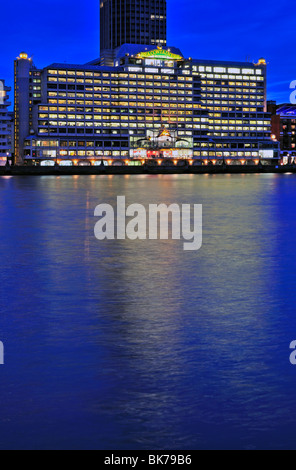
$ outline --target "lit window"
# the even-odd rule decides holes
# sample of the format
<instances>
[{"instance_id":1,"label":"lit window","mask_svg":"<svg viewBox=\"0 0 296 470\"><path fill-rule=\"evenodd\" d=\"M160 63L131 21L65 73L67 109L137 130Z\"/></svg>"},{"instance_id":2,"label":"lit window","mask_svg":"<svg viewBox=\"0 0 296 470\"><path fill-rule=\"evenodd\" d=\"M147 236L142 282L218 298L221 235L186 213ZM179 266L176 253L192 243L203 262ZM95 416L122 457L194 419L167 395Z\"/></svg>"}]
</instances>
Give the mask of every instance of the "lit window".
<instances>
[{"instance_id":1,"label":"lit window","mask_svg":"<svg viewBox=\"0 0 296 470\"><path fill-rule=\"evenodd\" d=\"M228 71L228 73L233 74L239 74L241 73L240 69L236 68L229 68Z\"/></svg>"},{"instance_id":2,"label":"lit window","mask_svg":"<svg viewBox=\"0 0 296 470\"><path fill-rule=\"evenodd\" d=\"M214 72L217 73L226 73L226 68L220 67L214 67Z\"/></svg>"}]
</instances>

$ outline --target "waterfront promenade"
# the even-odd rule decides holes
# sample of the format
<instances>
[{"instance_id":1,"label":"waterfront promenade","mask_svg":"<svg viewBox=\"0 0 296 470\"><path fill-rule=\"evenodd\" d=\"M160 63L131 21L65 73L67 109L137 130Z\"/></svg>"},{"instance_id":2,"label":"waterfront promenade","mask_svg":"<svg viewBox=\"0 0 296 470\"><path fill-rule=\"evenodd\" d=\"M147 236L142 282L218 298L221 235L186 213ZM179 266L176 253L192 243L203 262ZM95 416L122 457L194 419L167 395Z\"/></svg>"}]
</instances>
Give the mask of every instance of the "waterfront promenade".
<instances>
[{"instance_id":1,"label":"waterfront promenade","mask_svg":"<svg viewBox=\"0 0 296 470\"><path fill-rule=\"evenodd\" d=\"M287 173L296 173L296 165L257 165L196 165L182 167L176 166L159 166L151 167L146 165L140 166L80 166L64 167L58 166L52 167L24 166L0 167L0 176L34 175L38 176L47 175L128 175L151 174L247 174L270 173L280 174Z\"/></svg>"}]
</instances>

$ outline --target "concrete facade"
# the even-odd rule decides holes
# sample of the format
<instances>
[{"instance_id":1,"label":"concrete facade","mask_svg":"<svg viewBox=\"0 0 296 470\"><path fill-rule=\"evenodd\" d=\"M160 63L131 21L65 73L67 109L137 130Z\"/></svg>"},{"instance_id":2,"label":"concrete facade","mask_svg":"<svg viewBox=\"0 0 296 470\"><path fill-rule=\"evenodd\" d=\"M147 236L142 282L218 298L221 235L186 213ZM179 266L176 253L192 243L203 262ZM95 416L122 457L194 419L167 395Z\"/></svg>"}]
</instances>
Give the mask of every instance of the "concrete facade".
<instances>
[{"instance_id":1,"label":"concrete facade","mask_svg":"<svg viewBox=\"0 0 296 470\"><path fill-rule=\"evenodd\" d=\"M11 157L12 148L11 135L11 117L9 114L8 107L11 105L8 94L11 88L6 86L4 80L0 80L0 165L3 166L7 163L7 159Z\"/></svg>"},{"instance_id":2,"label":"concrete facade","mask_svg":"<svg viewBox=\"0 0 296 470\"><path fill-rule=\"evenodd\" d=\"M26 70L27 76L22 76L22 91L18 97L19 114L16 113L16 135L23 136L19 141L19 160L30 162L58 161L62 164L97 164L102 160L109 162L118 159L144 160L149 159L199 159L203 161L220 161L271 160L279 158L279 146L271 138L271 125L270 114L266 113L266 64L262 62L256 64L186 59L177 48L155 48L151 46L124 45L118 50L114 67L104 67L95 63L83 65L53 64L39 71L29 59L18 59L27 63L20 66L22 71Z\"/></svg>"}]
</instances>

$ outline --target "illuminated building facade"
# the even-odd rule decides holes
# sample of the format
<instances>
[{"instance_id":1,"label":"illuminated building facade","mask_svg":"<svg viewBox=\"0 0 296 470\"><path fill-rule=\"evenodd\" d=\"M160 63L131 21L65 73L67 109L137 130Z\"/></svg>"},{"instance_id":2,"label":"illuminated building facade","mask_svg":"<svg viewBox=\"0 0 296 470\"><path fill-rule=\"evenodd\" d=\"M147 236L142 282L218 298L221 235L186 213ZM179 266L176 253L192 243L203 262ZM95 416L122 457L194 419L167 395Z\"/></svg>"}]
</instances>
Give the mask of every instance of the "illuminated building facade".
<instances>
[{"instance_id":1,"label":"illuminated building facade","mask_svg":"<svg viewBox=\"0 0 296 470\"><path fill-rule=\"evenodd\" d=\"M285 163L292 162L296 161L296 105L291 104L289 103L277 105L273 100L268 103L268 110L271 114L272 129L272 133L279 142L280 140L281 154L284 159Z\"/></svg>"},{"instance_id":2,"label":"illuminated building facade","mask_svg":"<svg viewBox=\"0 0 296 470\"><path fill-rule=\"evenodd\" d=\"M100 7L100 33L101 65L113 65L115 50L124 44L157 45L166 46L166 17L167 13L166 0L101 0Z\"/></svg>"},{"instance_id":3,"label":"illuminated building facade","mask_svg":"<svg viewBox=\"0 0 296 470\"><path fill-rule=\"evenodd\" d=\"M214 162L268 161L279 157L278 144L271 139L271 126L270 115L266 113L266 65L263 60L257 64L193 60L184 58L179 49L136 45L123 45L116 54L114 67L104 67L94 62L84 65L54 64L38 71L29 58L24 56L16 59L16 134L19 138L17 151L20 159L30 162L58 161L62 164L99 164L101 160L130 159L135 160L158 159L194 159ZM21 70L22 92L17 74Z\"/></svg>"},{"instance_id":4,"label":"illuminated building facade","mask_svg":"<svg viewBox=\"0 0 296 470\"><path fill-rule=\"evenodd\" d=\"M8 131L8 141L9 147L11 151L11 160L12 158L12 154L14 154L14 112L10 111L8 113L8 125L7 123Z\"/></svg>"},{"instance_id":5,"label":"illuminated building facade","mask_svg":"<svg viewBox=\"0 0 296 470\"><path fill-rule=\"evenodd\" d=\"M0 166L4 166L6 164L7 160L11 155L12 144L11 141L11 117L8 111L8 107L12 104L8 101L9 99L8 92L12 89L7 87L4 80L0 80Z\"/></svg>"},{"instance_id":6,"label":"illuminated building facade","mask_svg":"<svg viewBox=\"0 0 296 470\"><path fill-rule=\"evenodd\" d=\"M166 47L166 0L101 0L100 8L101 20L101 58L85 65L53 64L41 70L36 68L27 54L22 53L15 62L15 150L17 162L56 162L62 164L98 164L118 160L184 159L217 162L269 161L279 157L279 144L271 139L271 120L266 108L266 62L261 58L257 64L186 59L179 49Z\"/></svg>"},{"instance_id":7,"label":"illuminated building facade","mask_svg":"<svg viewBox=\"0 0 296 470\"><path fill-rule=\"evenodd\" d=\"M41 72L36 70L31 58L29 58L27 54L23 52L19 56L14 63L14 119L15 117L14 136L15 162L19 164L23 163L24 157L24 141L32 131L33 127L33 113L37 111L36 105L37 106L41 99Z\"/></svg>"}]
</instances>

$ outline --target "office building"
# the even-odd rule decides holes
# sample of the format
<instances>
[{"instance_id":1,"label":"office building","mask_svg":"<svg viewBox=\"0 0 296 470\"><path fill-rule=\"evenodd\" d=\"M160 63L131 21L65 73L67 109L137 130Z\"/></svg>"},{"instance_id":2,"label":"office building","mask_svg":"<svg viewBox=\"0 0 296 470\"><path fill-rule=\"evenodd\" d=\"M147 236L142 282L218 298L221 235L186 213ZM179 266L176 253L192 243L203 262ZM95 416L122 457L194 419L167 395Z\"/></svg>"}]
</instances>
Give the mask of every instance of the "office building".
<instances>
[{"instance_id":1,"label":"office building","mask_svg":"<svg viewBox=\"0 0 296 470\"><path fill-rule=\"evenodd\" d=\"M100 7L100 49L101 65L109 65L113 66L115 50L124 44L157 45L166 46L166 0L101 0Z\"/></svg>"},{"instance_id":2,"label":"office building","mask_svg":"<svg viewBox=\"0 0 296 470\"><path fill-rule=\"evenodd\" d=\"M9 158L11 157L12 144L11 141L11 117L9 114L8 108L11 104L9 100L8 92L12 89L5 85L5 81L0 79L0 166L4 166Z\"/></svg>"},{"instance_id":3,"label":"office building","mask_svg":"<svg viewBox=\"0 0 296 470\"><path fill-rule=\"evenodd\" d=\"M11 150L11 154L14 155L14 113L13 111L9 111L8 114L8 119L9 117L8 124L8 129L9 135L8 139L9 143L9 146Z\"/></svg>"},{"instance_id":4,"label":"office building","mask_svg":"<svg viewBox=\"0 0 296 470\"><path fill-rule=\"evenodd\" d=\"M15 159L16 164L21 164L24 160L24 142L26 137L32 132L33 126L33 109L36 114L37 110L36 107L40 101L41 97L41 72L37 71L35 68L31 58L30 59L26 53L21 53L14 63L14 118L15 123L14 130L14 137Z\"/></svg>"},{"instance_id":5,"label":"office building","mask_svg":"<svg viewBox=\"0 0 296 470\"><path fill-rule=\"evenodd\" d=\"M102 57L84 65L55 63L43 69L37 69L27 54L23 53L15 60L15 149L17 162L30 164L91 165L112 163L116 160L128 160L131 165L141 161L170 159L176 163L179 159L196 160L205 163L237 162L243 163L247 160L256 163L279 159L279 144L271 139L271 122L266 105L266 61L260 58L259 63L198 60L186 58L178 48L166 46L166 2L158 0L101 0L101 43Z\"/></svg>"},{"instance_id":6,"label":"office building","mask_svg":"<svg viewBox=\"0 0 296 470\"><path fill-rule=\"evenodd\" d=\"M16 136L18 136L16 152L20 159L34 162L51 159L57 159L90 164L102 159L173 159L230 160L243 161L248 159L255 161L278 158L278 144L271 140L270 115L266 113L266 64L262 61L257 64L185 59L179 49L159 48L155 49L151 46L123 45L117 54L114 67L106 67L94 64L78 65L53 64L41 70L36 69L29 57L19 57L16 71L21 70L22 90L16 73ZM25 69L27 76L22 76Z\"/></svg>"},{"instance_id":7,"label":"office building","mask_svg":"<svg viewBox=\"0 0 296 470\"><path fill-rule=\"evenodd\" d=\"M282 158L284 159L284 163L291 163L296 161L296 105L287 103L278 105L273 101L268 101L268 110L271 114L272 129L272 133L276 139L280 142L281 154Z\"/></svg>"}]
</instances>

